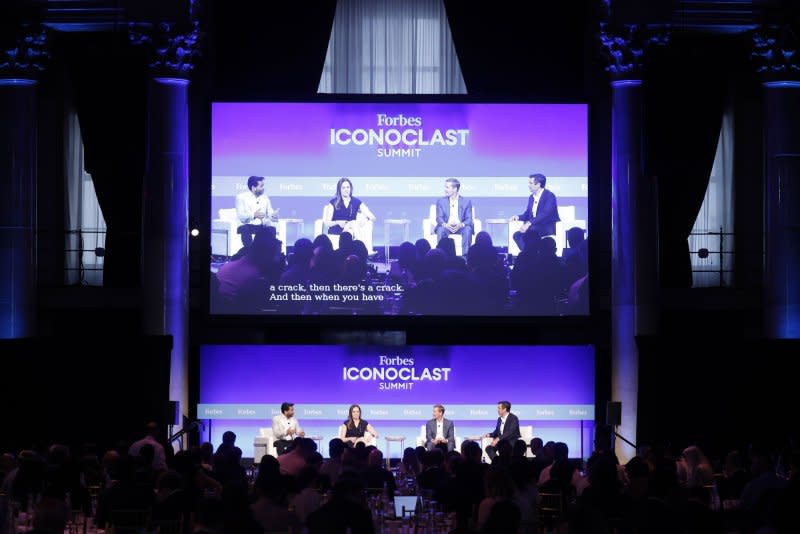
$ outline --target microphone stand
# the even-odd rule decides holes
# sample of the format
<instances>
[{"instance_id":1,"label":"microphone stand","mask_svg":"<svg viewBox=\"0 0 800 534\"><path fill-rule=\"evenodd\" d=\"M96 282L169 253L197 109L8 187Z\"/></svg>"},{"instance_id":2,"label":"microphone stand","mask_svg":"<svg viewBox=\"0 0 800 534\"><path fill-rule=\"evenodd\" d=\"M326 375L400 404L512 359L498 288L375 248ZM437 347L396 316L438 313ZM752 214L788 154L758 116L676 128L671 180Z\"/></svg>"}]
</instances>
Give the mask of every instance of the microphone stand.
<instances>
[{"instance_id":1,"label":"microphone stand","mask_svg":"<svg viewBox=\"0 0 800 534\"><path fill-rule=\"evenodd\" d=\"M179 449L183 451L183 436L187 435L191 432L197 430L202 426L204 430L204 425L201 421L197 420L190 423L182 428L177 432L168 438L168 444L172 445L171 444L175 441L179 440Z\"/></svg>"},{"instance_id":2,"label":"microphone stand","mask_svg":"<svg viewBox=\"0 0 800 534\"><path fill-rule=\"evenodd\" d=\"M638 448L636 444L630 441L615 430L612 431L614 436L619 438L623 441L630 446L634 448L634 450L638 451Z\"/></svg>"}]
</instances>

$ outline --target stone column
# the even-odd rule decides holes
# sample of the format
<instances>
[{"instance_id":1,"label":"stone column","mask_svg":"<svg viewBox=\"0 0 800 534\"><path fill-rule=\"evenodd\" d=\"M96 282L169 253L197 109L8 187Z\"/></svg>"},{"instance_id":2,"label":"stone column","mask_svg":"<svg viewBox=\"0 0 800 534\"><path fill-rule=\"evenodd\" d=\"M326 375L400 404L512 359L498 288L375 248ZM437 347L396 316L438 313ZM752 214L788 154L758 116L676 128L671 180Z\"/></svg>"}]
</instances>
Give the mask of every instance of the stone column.
<instances>
[{"instance_id":1,"label":"stone column","mask_svg":"<svg viewBox=\"0 0 800 534\"><path fill-rule=\"evenodd\" d=\"M611 331L612 369L611 400L621 402L621 423L615 431L635 444L637 431L639 363L636 336L657 333L659 319L659 297L656 184L644 175L643 138L643 93L640 73L643 49L650 44L664 44L666 37L635 25L613 28L603 24L601 39L609 60L608 70L612 76L612 206L612 288ZM622 440L615 440L616 452L621 462L625 462L637 453Z\"/></svg>"},{"instance_id":2,"label":"stone column","mask_svg":"<svg viewBox=\"0 0 800 534\"><path fill-rule=\"evenodd\" d=\"M765 212L764 319L766 337L774 339L800 339L800 49L797 45L798 32L788 26L763 28L754 35L754 57L758 64L758 72L764 76L764 156L765 160L764 203Z\"/></svg>"},{"instance_id":3,"label":"stone column","mask_svg":"<svg viewBox=\"0 0 800 534\"><path fill-rule=\"evenodd\" d=\"M145 25L131 25L131 38L134 44L146 45L153 56L150 63L151 75L148 91L148 151L143 193L142 294L143 325L146 335L172 335L173 344L170 368L169 399L180 403L181 414L188 415L189 303L188 197L189 179L188 77L197 48L198 34L197 24L192 31L182 33L171 25L163 23L155 28Z\"/></svg>"},{"instance_id":4,"label":"stone column","mask_svg":"<svg viewBox=\"0 0 800 534\"><path fill-rule=\"evenodd\" d=\"M45 33L38 29L24 28L14 49L0 51L0 338L23 338L35 335L36 290L36 189L37 117L37 75L47 57Z\"/></svg>"}]
</instances>

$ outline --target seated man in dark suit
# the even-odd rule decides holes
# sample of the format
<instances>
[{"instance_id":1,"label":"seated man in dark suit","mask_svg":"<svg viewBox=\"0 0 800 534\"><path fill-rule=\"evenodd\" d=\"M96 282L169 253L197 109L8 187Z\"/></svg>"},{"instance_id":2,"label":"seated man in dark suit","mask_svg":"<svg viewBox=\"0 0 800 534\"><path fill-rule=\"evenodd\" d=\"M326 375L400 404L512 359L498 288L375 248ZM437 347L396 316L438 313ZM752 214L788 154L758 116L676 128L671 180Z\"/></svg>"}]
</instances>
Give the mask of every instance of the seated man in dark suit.
<instances>
[{"instance_id":1,"label":"seated man in dark suit","mask_svg":"<svg viewBox=\"0 0 800 534\"><path fill-rule=\"evenodd\" d=\"M521 437L518 417L510 412L511 405L509 401L500 401L497 406L498 418L495 430L485 436L494 438L491 444L486 447L486 452L490 459L494 459L497 453L496 448L500 441L507 441L512 444Z\"/></svg>"},{"instance_id":2,"label":"seated man in dark suit","mask_svg":"<svg viewBox=\"0 0 800 534\"><path fill-rule=\"evenodd\" d=\"M462 253L465 258L471 244L473 232L473 220L472 215L473 209L471 201L460 196L460 182L454 178L448 178L445 182L445 197L437 200L436 207L436 228L437 242L453 234L460 234L462 238Z\"/></svg>"},{"instance_id":3,"label":"seated man in dark suit","mask_svg":"<svg viewBox=\"0 0 800 534\"><path fill-rule=\"evenodd\" d=\"M542 238L556 235L556 222L561 221L558 213L556 196L550 191L545 189L546 183L546 177L541 174L534 174L529 177L529 188L531 192L525 211L519 215L512 216L509 221L524 221L520 231L514 233L513 238L521 250L524 250L525 246L523 235L527 232L534 232Z\"/></svg>"}]
</instances>

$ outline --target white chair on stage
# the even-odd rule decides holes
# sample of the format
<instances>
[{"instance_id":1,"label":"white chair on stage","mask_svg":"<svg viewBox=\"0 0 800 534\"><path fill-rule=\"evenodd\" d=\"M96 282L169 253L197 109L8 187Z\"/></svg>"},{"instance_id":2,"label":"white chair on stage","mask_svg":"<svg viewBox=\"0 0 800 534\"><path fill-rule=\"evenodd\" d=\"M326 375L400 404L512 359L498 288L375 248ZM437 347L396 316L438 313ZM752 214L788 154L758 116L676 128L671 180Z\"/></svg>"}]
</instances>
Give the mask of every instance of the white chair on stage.
<instances>
[{"instance_id":1,"label":"white chair on stage","mask_svg":"<svg viewBox=\"0 0 800 534\"><path fill-rule=\"evenodd\" d=\"M587 236L586 220L579 220L577 219L570 222L569 225L564 225L563 229L565 236L565 244L564 248L569 248L569 244L566 235L569 230L573 228L578 228L582 229L584 234L585 239ZM563 249L562 254L563 256Z\"/></svg>"},{"instance_id":2,"label":"white chair on stage","mask_svg":"<svg viewBox=\"0 0 800 534\"><path fill-rule=\"evenodd\" d=\"M438 238L435 230L437 225L436 220L436 204L431 204L429 210L429 217L422 220L422 227L423 237L428 241L432 248L436 248L438 244ZM473 232L470 245L474 244L476 235L482 230L482 225L481 220L475 218L475 209L473 204L472 208L473 228ZM447 236L454 241L457 256L462 256L462 238L461 234L451 234Z\"/></svg>"},{"instance_id":3,"label":"white chair on stage","mask_svg":"<svg viewBox=\"0 0 800 534\"><path fill-rule=\"evenodd\" d=\"M566 234L566 230L577 226L585 229L587 221L575 219L575 205L569 205L567 206L560 206L557 208L560 220L556 225L556 231L555 238L557 250L557 256L561 257L563 249L567 247ZM509 243L508 252L515 256L519 255L520 250L513 238L514 233L520 230L523 224L523 221L511 221L508 228L509 236Z\"/></svg>"},{"instance_id":4,"label":"white chair on stage","mask_svg":"<svg viewBox=\"0 0 800 534\"><path fill-rule=\"evenodd\" d=\"M556 234L555 238L557 250L557 256L561 257L563 249L567 247L566 236L566 230L574 226L575 220L575 206L571 205L567 206L559 207L558 210L560 221L556 223Z\"/></svg>"},{"instance_id":5,"label":"white chair on stage","mask_svg":"<svg viewBox=\"0 0 800 534\"><path fill-rule=\"evenodd\" d=\"M532 458L533 455L530 449L530 443L533 438L533 430L532 425L521 425L520 428L521 439L524 440L527 446L526 451L526 457Z\"/></svg>"},{"instance_id":6,"label":"white chair on stage","mask_svg":"<svg viewBox=\"0 0 800 534\"><path fill-rule=\"evenodd\" d=\"M529 447L531 439L533 438L533 432L532 425L520 425L520 433L521 437L519 439L524 441L528 447L526 449L526 457L533 457ZM488 463L491 461L486 453L486 447L491 444L493 438L487 437L483 437L481 443L483 451L483 460Z\"/></svg>"},{"instance_id":7,"label":"white chair on stage","mask_svg":"<svg viewBox=\"0 0 800 534\"><path fill-rule=\"evenodd\" d=\"M254 440L254 463L261 463L263 456L270 455L277 458L277 451L274 445L275 440L273 432L271 427L260 427L258 433Z\"/></svg>"},{"instance_id":8,"label":"white chair on stage","mask_svg":"<svg viewBox=\"0 0 800 534\"><path fill-rule=\"evenodd\" d=\"M420 434L416 438L416 445L417 447L426 445L427 438L426 433L426 425L422 424ZM461 439L458 435L454 435L455 446L455 450L460 451Z\"/></svg>"},{"instance_id":9,"label":"white chair on stage","mask_svg":"<svg viewBox=\"0 0 800 534\"><path fill-rule=\"evenodd\" d=\"M524 221L510 221L508 224L508 253L516 257L520 254L521 251L519 247L513 237L516 232L520 231Z\"/></svg>"},{"instance_id":10,"label":"white chair on stage","mask_svg":"<svg viewBox=\"0 0 800 534\"><path fill-rule=\"evenodd\" d=\"M323 209L323 217L315 220L314 227L314 235L312 239L324 233L328 236L332 243L334 250L337 250L339 245L339 235L331 234L327 234L328 226L324 221L332 217L333 206L327 203ZM364 215L359 213L356 217L356 221L361 224L361 228L359 232L360 236L354 236L355 239L360 240L365 244L369 255L374 254L373 245L373 235L374 223L366 218Z\"/></svg>"},{"instance_id":11,"label":"white chair on stage","mask_svg":"<svg viewBox=\"0 0 800 534\"><path fill-rule=\"evenodd\" d=\"M236 208L230 208L228 209L219 209L217 219L212 220L211 231L211 251L212 255L224 256L231 257L243 247L241 237L237 230L241 223L237 215Z\"/></svg>"},{"instance_id":12,"label":"white chair on stage","mask_svg":"<svg viewBox=\"0 0 800 534\"><path fill-rule=\"evenodd\" d=\"M368 446L372 445L377 446L377 439L373 436L367 432L365 432L365 445ZM341 438L346 432L346 428L344 424L340 424L338 432L338 436Z\"/></svg>"},{"instance_id":13,"label":"white chair on stage","mask_svg":"<svg viewBox=\"0 0 800 534\"><path fill-rule=\"evenodd\" d=\"M211 231L211 251L212 255L225 256L230 257L237 253L243 246L241 236L238 232L238 229L242 224L238 217L236 208L226 208L224 209L219 209L217 219L212 220ZM279 219L276 223L276 238L282 241L282 252L286 254L286 243L284 237L286 234L286 221Z\"/></svg>"}]
</instances>

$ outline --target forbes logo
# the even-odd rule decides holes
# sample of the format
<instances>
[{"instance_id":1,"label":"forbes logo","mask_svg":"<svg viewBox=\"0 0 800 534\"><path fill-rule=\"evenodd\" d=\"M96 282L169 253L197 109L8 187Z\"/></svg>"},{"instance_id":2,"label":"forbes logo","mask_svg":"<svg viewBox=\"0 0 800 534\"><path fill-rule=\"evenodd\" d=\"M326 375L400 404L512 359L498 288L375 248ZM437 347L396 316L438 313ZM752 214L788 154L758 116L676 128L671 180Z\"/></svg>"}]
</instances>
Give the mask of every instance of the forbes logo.
<instances>
[{"instance_id":1,"label":"forbes logo","mask_svg":"<svg viewBox=\"0 0 800 534\"><path fill-rule=\"evenodd\" d=\"M299 184L290 183L288 184L281 183L280 185L279 183L279 190L282 191L301 191L303 190L303 186Z\"/></svg>"}]
</instances>

